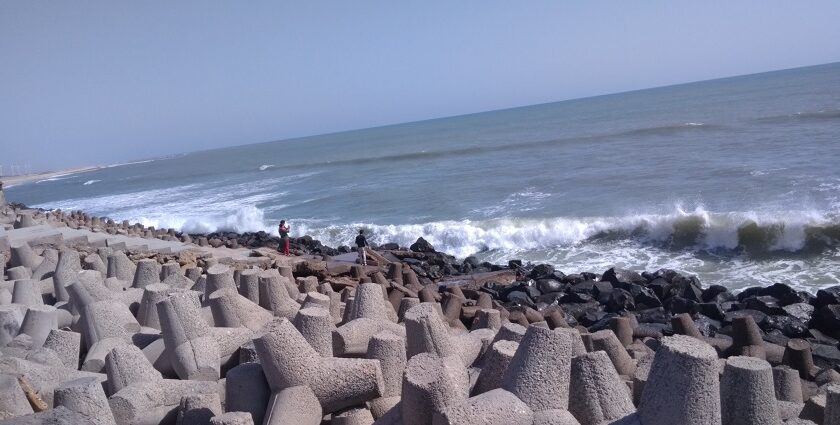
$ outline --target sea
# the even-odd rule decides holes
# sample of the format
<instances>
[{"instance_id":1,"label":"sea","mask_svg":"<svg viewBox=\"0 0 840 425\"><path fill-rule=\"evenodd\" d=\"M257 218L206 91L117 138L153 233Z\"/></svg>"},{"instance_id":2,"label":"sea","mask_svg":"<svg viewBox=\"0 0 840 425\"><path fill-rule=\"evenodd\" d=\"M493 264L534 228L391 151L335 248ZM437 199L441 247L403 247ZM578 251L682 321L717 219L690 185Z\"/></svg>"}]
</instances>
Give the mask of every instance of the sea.
<instances>
[{"instance_id":1,"label":"sea","mask_svg":"<svg viewBox=\"0 0 840 425\"><path fill-rule=\"evenodd\" d=\"M8 199L47 209L82 210L92 214L195 233L262 230L276 234L279 219L289 221L293 235L310 235L330 246L351 245L358 229L365 229L374 243L395 242L406 247L422 236L436 248L462 258L472 255L497 264L513 259L552 264L565 273L588 271L600 273L613 266L642 271L669 268L698 276L704 285L721 284L734 290L780 282L811 291L840 283L840 63L835 63L410 123L226 148L107 166L94 171L64 175L7 189Z\"/></svg>"}]
</instances>

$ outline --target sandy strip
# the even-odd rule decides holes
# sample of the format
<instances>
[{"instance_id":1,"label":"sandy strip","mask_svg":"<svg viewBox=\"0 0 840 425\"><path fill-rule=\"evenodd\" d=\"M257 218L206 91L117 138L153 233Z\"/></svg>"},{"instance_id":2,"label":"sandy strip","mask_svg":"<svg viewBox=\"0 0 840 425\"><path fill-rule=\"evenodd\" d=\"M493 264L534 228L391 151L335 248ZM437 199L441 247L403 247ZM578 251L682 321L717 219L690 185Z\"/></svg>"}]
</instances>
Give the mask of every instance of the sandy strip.
<instances>
[{"instance_id":1,"label":"sandy strip","mask_svg":"<svg viewBox=\"0 0 840 425\"><path fill-rule=\"evenodd\" d=\"M41 173L15 176L10 176L0 177L0 182L3 183L4 188L7 188L46 179L92 171L104 168L100 166L88 166L84 167L80 167L63 170L53 171Z\"/></svg>"}]
</instances>

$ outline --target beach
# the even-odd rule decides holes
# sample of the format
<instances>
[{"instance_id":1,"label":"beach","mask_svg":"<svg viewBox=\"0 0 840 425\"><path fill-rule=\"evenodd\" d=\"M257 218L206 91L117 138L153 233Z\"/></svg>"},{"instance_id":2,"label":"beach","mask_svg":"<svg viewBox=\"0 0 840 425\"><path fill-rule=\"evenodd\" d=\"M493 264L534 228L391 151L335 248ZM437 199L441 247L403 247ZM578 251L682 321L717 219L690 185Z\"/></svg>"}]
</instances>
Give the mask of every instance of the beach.
<instances>
[{"instance_id":1,"label":"beach","mask_svg":"<svg viewBox=\"0 0 840 425\"><path fill-rule=\"evenodd\" d=\"M14 176L4 176L0 177L0 182L6 189L19 185L41 181L52 181L49 179L53 179L70 176L76 174L97 170L103 167L98 166L86 166L84 167L76 167L63 170L53 171Z\"/></svg>"}]
</instances>

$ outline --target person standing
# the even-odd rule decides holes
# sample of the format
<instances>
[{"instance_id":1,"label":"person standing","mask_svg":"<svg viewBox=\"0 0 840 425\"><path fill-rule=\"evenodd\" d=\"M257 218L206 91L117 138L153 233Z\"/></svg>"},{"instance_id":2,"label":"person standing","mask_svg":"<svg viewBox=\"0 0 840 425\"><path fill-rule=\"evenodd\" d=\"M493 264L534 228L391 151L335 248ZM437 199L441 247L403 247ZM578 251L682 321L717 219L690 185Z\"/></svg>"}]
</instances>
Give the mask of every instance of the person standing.
<instances>
[{"instance_id":1,"label":"person standing","mask_svg":"<svg viewBox=\"0 0 840 425\"><path fill-rule=\"evenodd\" d=\"M364 235L364 229L359 229L359 235L356 237L355 242L357 246L358 256L358 260L361 265L365 266L367 265L366 260L366 248L368 244Z\"/></svg>"},{"instance_id":2,"label":"person standing","mask_svg":"<svg viewBox=\"0 0 840 425\"><path fill-rule=\"evenodd\" d=\"M286 224L285 220L281 220L278 229L281 240L281 244L283 248L283 255L290 256L290 247L289 232L290 228L288 224Z\"/></svg>"}]
</instances>

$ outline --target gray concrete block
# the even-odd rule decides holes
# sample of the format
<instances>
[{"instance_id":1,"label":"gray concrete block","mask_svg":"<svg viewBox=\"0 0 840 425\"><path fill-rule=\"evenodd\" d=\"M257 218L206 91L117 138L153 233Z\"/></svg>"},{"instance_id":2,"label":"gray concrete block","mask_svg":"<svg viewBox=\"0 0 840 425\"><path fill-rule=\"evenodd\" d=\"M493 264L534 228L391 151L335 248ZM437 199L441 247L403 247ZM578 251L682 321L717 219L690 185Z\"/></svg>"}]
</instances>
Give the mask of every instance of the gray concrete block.
<instances>
[{"instance_id":1,"label":"gray concrete block","mask_svg":"<svg viewBox=\"0 0 840 425\"><path fill-rule=\"evenodd\" d=\"M773 368L773 377L775 396L777 400L799 403L804 403L801 380L798 371L787 366L779 366Z\"/></svg>"},{"instance_id":2,"label":"gray concrete block","mask_svg":"<svg viewBox=\"0 0 840 425\"><path fill-rule=\"evenodd\" d=\"M207 425L212 417L222 414L222 408L219 395L218 393L205 393L203 394L189 394L182 397L179 405L176 425Z\"/></svg>"},{"instance_id":3,"label":"gray concrete block","mask_svg":"<svg viewBox=\"0 0 840 425\"><path fill-rule=\"evenodd\" d=\"M593 351L603 351L607 353L618 373L627 376L632 376L636 366L635 361L630 357L625 348L616 335L612 330L603 330L590 334Z\"/></svg>"},{"instance_id":4,"label":"gray concrete block","mask_svg":"<svg viewBox=\"0 0 840 425\"><path fill-rule=\"evenodd\" d=\"M342 411L332 415L331 425L372 425L374 422L374 417L369 409L362 407L354 407Z\"/></svg>"},{"instance_id":5,"label":"gray concrete block","mask_svg":"<svg viewBox=\"0 0 840 425\"><path fill-rule=\"evenodd\" d=\"M432 424L434 414L443 414L447 407L460 405L467 402L469 390L469 377L461 359L456 355L441 358L433 353L423 352L409 358L403 380L402 393L402 399L399 403L402 415L403 425L425 425Z\"/></svg>"},{"instance_id":6,"label":"gray concrete block","mask_svg":"<svg viewBox=\"0 0 840 425\"><path fill-rule=\"evenodd\" d=\"M81 334L76 332L54 329L49 332L43 347L53 350L58 356L66 367L74 369L78 369L80 360L81 338Z\"/></svg>"},{"instance_id":7,"label":"gray concrete block","mask_svg":"<svg viewBox=\"0 0 840 425\"><path fill-rule=\"evenodd\" d=\"M304 385L299 385L286 388L272 394L263 424L264 425L284 425L288 424L311 425L320 425L323 413L318 399L310 388Z\"/></svg>"},{"instance_id":8,"label":"gray concrete block","mask_svg":"<svg viewBox=\"0 0 840 425\"><path fill-rule=\"evenodd\" d=\"M723 425L776 425L781 424L774 395L773 376L770 364L764 360L751 357L736 356L728 358L720 384L720 392L722 419Z\"/></svg>"},{"instance_id":9,"label":"gray concrete block","mask_svg":"<svg viewBox=\"0 0 840 425\"><path fill-rule=\"evenodd\" d=\"M57 387L54 394L54 402L55 406L62 406L81 415L91 422L97 425L116 425L116 423L99 379L90 377L66 382Z\"/></svg>"},{"instance_id":10,"label":"gray concrete block","mask_svg":"<svg viewBox=\"0 0 840 425\"><path fill-rule=\"evenodd\" d=\"M136 262L134 277L132 281L132 287L139 288L144 288L149 285L161 283L160 278L160 265L155 259L142 259Z\"/></svg>"},{"instance_id":11,"label":"gray concrete block","mask_svg":"<svg viewBox=\"0 0 840 425\"><path fill-rule=\"evenodd\" d=\"M490 424L531 425L533 421L533 411L523 402L511 393L502 389L495 389L468 399L465 403L447 407L441 415L435 415L433 425L457 425Z\"/></svg>"},{"instance_id":12,"label":"gray concrete block","mask_svg":"<svg viewBox=\"0 0 840 425\"><path fill-rule=\"evenodd\" d=\"M272 312L275 316L293 320L301 306L295 300L298 294L295 286L295 295L291 296L288 291L288 287L282 282L287 279L272 271L263 271L259 276L260 306Z\"/></svg>"},{"instance_id":13,"label":"gray concrete block","mask_svg":"<svg viewBox=\"0 0 840 425\"><path fill-rule=\"evenodd\" d=\"M334 354L340 356L364 356L368 348L370 339L375 335L387 332L404 337L407 333L406 329L399 325L389 321L364 318L359 318L344 324L333 331L333 346Z\"/></svg>"},{"instance_id":14,"label":"gray concrete block","mask_svg":"<svg viewBox=\"0 0 840 425\"><path fill-rule=\"evenodd\" d=\"M126 282L133 282L136 269L136 265L127 257L123 251L116 250L107 257L107 267L108 271L106 277L115 277Z\"/></svg>"},{"instance_id":15,"label":"gray concrete block","mask_svg":"<svg viewBox=\"0 0 840 425\"><path fill-rule=\"evenodd\" d=\"M629 388L623 383L607 354L603 351L596 351L591 353L582 354L573 358L571 364L569 410L582 425L595 425L620 419L635 411Z\"/></svg>"},{"instance_id":16,"label":"gray concrete block","mask_svg":"<svg viewBox=\"0 0 840 425\"><path fill-rule=\"evenodd\" d=\"M719 390L719 378L717 366L717 353L710 345L691 337L678 335L663 338L654 358L638 411L641 422L646 425L701 424L717 425L721 423L721 402Z\"/></svg>"},{"instance_id":17,"label":"gray concrete block","mask_svg":"<svg viewBox=\"0 0 840 425\"><path fill-rule=\"evenodd\" d=\"M33 413L33 410L18 382L15 376L4 374L0 374L0 420L4 420Z\"/></svg>"},{"instance_id":18,"label":"gray concrete block","mask_svg":"<svg viewBox=\"0 0 840 425\"><path fill-rule=\"evenodd\" d=\"M553 330L530 325L504 375L502 387L518 397L536 412L551 409L564 409L568 408L570 366L573 348L573 334L567 330L559 328Z\"/></svg>"},{"instance_id":19,"label":"gray concrete block","mask_svg":"<svg viewBox=\"0 0 840 425\"><path fill-rule=\"evenodd\" d=\"M210 425L254 425L255 423L252 418L250 414L243 412L237 412L228 412L210 419Z\"/></svg>"},{"instance_id":20,"label":"gray concrete block","mask_svg":"<svg viewBox=\"0 0 840 425\"><path fill-rule=\"evenodd\" d=\"M226 395L226 411L248 412L254 423L262 424L267 410L271 392L260 364L256 363L248 363L238 365L227 372L225 381Z\"/></svg>"},{"instance_id":21,"label":"gray concrete block","mask_svg":"<svg viewBox=\"0 0 840 425\"><path fill-rule=\"evenodd\" d=\"M314 349L323 357L333 357L333 339L332 335L335 328L330 312L326 309L319 307L307 307L299 310L293 322L295 326L301 334Z\"/></svg>"},{"instance_id":22,"label":"gray concrete block","mask_svg":"<svg viewBox=\"0 0 840 425\"><path fill-rule=\"evenodd\" d=\"M58 324L57 315L55 307L47 305L41 305L37 306L31 306L27 309L20 327L19 333L29 335L32 339L33 348L37 348L43 346L51 330L58 328Z\"/></svg>"},{"instance_id":23,"label":"gray concrete block","mask_svg":"<svg viewBox=\"0 0 840 425\"><path fill-rule=\"evenodd\" d=\"M473 390L473 394L477 395L497 388L501 388L504 375L508 368L519 346L517 342L505 340L501 340L493 343L484 358L483 364L475 386Z\"/></svg>"},{"instance_id":24,"label":"gray concrete block","mask_svg":"<svg viewBox=\"0 0 840 425\"><path fill-rule=\"evenodd\" d=\"M218 380L220 375L220 365L219 360L221 355L218 342L210 335L209 327L202 317L194 296L186 292L174 293L173 295L157 304L165 346L170 353L170 360L175 371L181 379L202 380Z\"/></svg>"}]
</instances>

